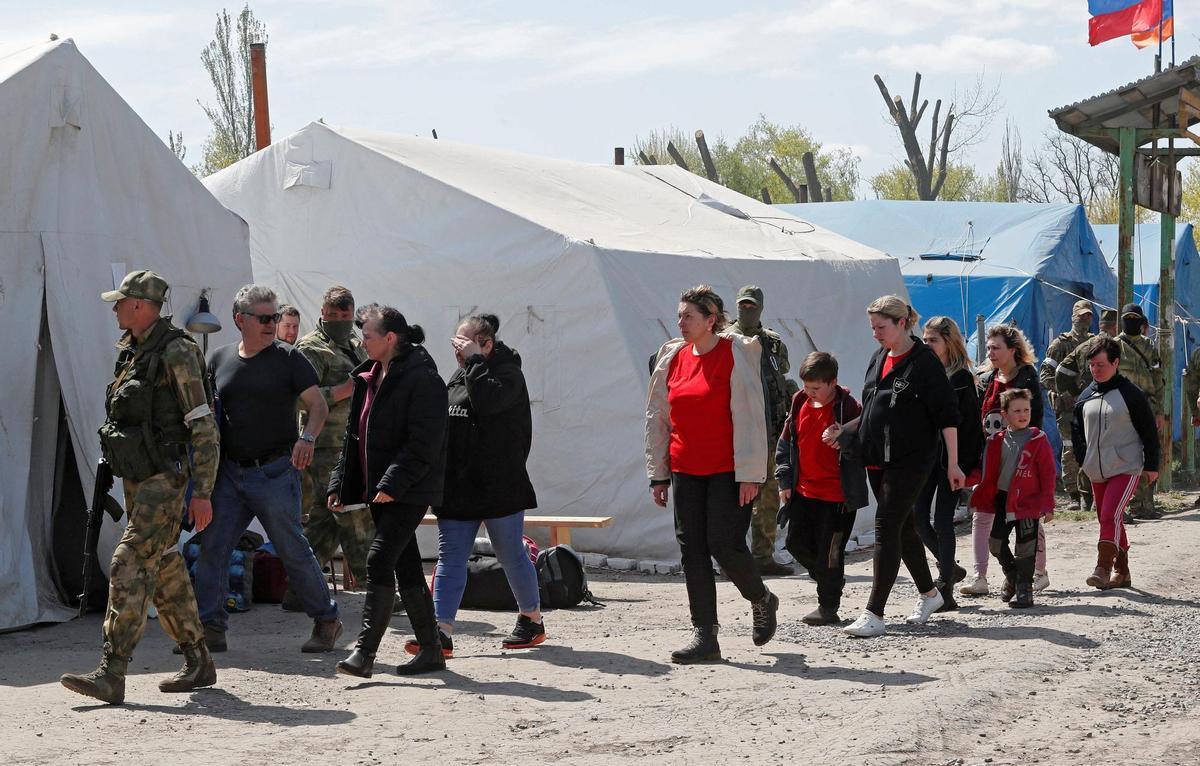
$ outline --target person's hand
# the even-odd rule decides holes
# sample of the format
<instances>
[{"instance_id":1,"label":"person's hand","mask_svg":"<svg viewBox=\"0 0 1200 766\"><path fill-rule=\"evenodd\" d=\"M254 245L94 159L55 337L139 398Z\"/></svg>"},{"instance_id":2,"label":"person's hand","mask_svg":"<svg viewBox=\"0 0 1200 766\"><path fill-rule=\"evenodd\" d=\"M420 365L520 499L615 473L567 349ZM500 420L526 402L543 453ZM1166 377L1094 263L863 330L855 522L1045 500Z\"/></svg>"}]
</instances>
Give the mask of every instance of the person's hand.
<instances>
[{"instance_id":1,"label":"person's hand","mask_svg":"<svg viewBox=\"0 0 1200 766\"><path fill-rule=\"evenodd\" d=\"M451 339L451 343L456 353L461 359L465 360L469 358L473 355L482 353L480 346L472 339L461 335L456 335Z\"/></svg>"},{"instance_id":2,"label":"person's hand","mask_svg":"<svg viewBox=\"0 0 1200 766\"><path fill-rule=\"evenodd\" d=\"M340 402L352 396L354 388L354 383L352 377L348 377L344 382L330 388L330 394L334 402Z\"/></svg>"},{"instance_id":3,"label":"person's hand","mask_svg":"<svg viewBox=\"0 0 1200 766\"><path fill-rule=\"evenodd\" d=\"M371 502L374 503L389 503L394 502L394 497L383 491L378 491Z\"/></svg>"},{"instance_id":4,"label":"person's hand","mask_svg":"<svg viewBox=\"0 0 1200 766\"><path fill-rule=\"evenodd\" d=\"M1159 432L1164 432L1167 428L1167 421L1166 416L1160 414L1156 416L1156 424Z\"/></svg>"},{"instance_id":5,"label":"person's hand","mask_svg":"<svg viewBox=\"0 0 1200 766\"><path fill-rule=\"evenodd\" d=\"M294 467L299 470L304 470L311 464L314 452L314 444L302 439L298 439L295 444L292 452L291 461Z\"/></svg>"},{"instance_id":6,"label":"person's hand","mask_svg":"<svg viewBox=\"0 0 1200 766\"><path fill-rule=\"evenodd\" d=\"M338 513L342 512L343 505L338 494L332 493L327 496L327 507L331 512Z\"/></svg>"},{"instance_id":7,"label":"person's hand","mask_svg":"<svg viewBox=\"0 0 1200 766\"><path fill-rule=\"evenodd\" d=\"M837 440L843 430L840 424L834 423L823 431L821 438L822 442L835 449L839 448Z\"/></svg>"},{"instance_id":8,"label":"person's hand","mask_svg":"<svg viewBox=\"0 0 1200 766\"><path fill-rule=\"evenodd\" d=\"M193 526L195 532L203 531L211 522L213 514L211 502L209 499L194 498L190 502L188 510L188 517Z\"/></svg>"},{"instance_id":9,"label":"person's hand","mask_svg":"<svg viewBox=\"0 0 1200 766\"><path fill-rule=\"evenodd\" d=\"M744 506L751 503L756 497L759 491L760 484L752 482L739 482L739 506Z\"/></svg>"},{"instance_id":10,"label":"person's hand","mask_svg":"<svg viewBox=\"0 0 1200 766\"><path fill-rule=\"evenodd\" d=\"M1049 522L1053 521L1055 513L1052 509L1043 516L1045 522Z\"/></svg>"},{"instance_id":11,"label":"person's hand","mask_svg":"<svg viewBox=\"0 0 1200 766\"><path fill-rule=\"evenodd\" d=\"M1143 474L1146 484L1152 484L1156 481L1159 476L1159 471L1144 471Z\"/></svg>"},{"instance_id":12,"label":"person's hand","mask_svg":"<svg viewBox=\"0 0 1200 766\"><path fill-rule=\"evenodd\" d=\"M669 484L657 484L650 487L650 493L655 504L661 507L666 507L668 498Z\"/></svg>"},{"instance_id":13,"label":"person's hand","mask_svg":"<svg viewBox=\"0 0 1200 766\"><path fill-rule=\"evenodd\" d=\"M952 490L956 491L964 487L966 479L965 475L957 463L955 463L947 469L947 477Z\"/></svg>"},{"instance_id":14,"label":"person's hand","mask_svg":"<svg viewBox=\"0 0 1200 766\"><path fill-rule=\"evenodd\" d=\"M779 500L781 505L786 505L789 501L792 495L792 490L786 489L780 489L778 492Z\"/></svg>"}]
</instances>

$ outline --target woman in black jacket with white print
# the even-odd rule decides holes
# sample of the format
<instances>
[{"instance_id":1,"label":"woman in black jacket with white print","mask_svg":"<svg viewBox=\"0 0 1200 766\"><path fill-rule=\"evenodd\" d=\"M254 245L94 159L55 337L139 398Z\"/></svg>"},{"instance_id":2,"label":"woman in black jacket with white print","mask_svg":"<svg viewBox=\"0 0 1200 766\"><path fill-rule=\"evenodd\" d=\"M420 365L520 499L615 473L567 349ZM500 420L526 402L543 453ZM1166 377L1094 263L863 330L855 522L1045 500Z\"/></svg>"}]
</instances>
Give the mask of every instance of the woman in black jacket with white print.
<instances>
[{"instance_id":1,"label":"woman in black jacket with white print","mask_svg":"<svg viewBox=\"0 0 1200 766\"><path fill-rule=\"evenodd\" d=\"M930 573L923 546L913 524L913 506L934 467L940 440L945 445L948 479L953 490L962 487L965 478L958 465L957 410L953 389L938 356L912 334L920 317L902 298L892 295L876 299L867 309L874 337L881 346L869 363L862 397L863 413L855 423L831 426L826 433L828 442L836 441L844 449L856 443L877 501L872 591L865 611L844 631L855 637L872 637L884 634L884 611L902 559L921 595L907 622L921 624L944 603Z\"/></svg>"}]
</instances>

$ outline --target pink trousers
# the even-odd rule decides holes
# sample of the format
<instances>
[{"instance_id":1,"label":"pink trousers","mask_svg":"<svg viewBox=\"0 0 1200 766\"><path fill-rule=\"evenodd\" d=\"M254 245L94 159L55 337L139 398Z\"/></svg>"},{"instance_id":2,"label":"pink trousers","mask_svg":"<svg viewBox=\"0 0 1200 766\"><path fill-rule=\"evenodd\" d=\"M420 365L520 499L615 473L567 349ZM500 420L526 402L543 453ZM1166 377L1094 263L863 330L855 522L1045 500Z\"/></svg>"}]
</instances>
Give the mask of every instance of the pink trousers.
<instances>
[{"instance_id":1,"label":"pink trousers","mask_svg":"<svg viewBox=\"0 0 1200 766\"><path fill-rule=\"evenodd\" d=\"M989 547L988 540L994 519L995 514L975 510L972 522L974 565L974 570L977 576L986 576L989 562ZM1046 562L1045 523L1038 524L1038 538L1035 559L1035 571L1040 573L1046 571Z\"/></svg>"}]
</instances>

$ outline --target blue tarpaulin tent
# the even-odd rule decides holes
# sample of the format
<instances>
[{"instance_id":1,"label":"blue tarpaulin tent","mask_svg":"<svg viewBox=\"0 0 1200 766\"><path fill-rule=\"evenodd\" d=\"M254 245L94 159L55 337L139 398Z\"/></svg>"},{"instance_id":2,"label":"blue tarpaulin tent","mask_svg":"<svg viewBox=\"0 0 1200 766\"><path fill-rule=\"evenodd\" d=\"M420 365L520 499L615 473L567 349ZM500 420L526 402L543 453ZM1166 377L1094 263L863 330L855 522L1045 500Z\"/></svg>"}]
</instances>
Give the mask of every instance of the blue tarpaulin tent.
<instances>
[{"instance_id":1,"label":"blue tarpaulin tent","mask_svg":"<svg viewBox=\"0 0 1200 766\"><path fill-rule=\"evenodd\" d=\"M1181 385L1182 371L1192 350L1200 346L1200 255L1197 251L1192 224L1178 226L1176 234L1175 259L1175 313L1176 317L1175 340L1173 418L1173 439L1181 438ZM1152 325L1158 325L1161 246L1160 226L1158 221L1136 225L1133 239L1135 300L1141 305ZM1098 241L1108 263L1115 272L1118 244L1118 225L1093 225Z\"/></svg>"},{"instance_id":2,"label":"blue tarpaulin tent","mask_svg":"<svg viewBox=\"0 0 1200 766\"><path fill-rule=\"evenodd\" d=\"M781 205L789 214L884 251L897 258L913 305L924 318L940 314L952 317L964 331L974 354L977 315L983 314L987 326L1012 320L1027 334L1040 360L1053 336L1070 328L1071 306L1082 296L1111 308L1116 298L1116 278L1106 263L1081 205L966 202L871 201ZM1057 443L1057 430L1051 417L1043 425Z\"/></svg>"}]
</instances>

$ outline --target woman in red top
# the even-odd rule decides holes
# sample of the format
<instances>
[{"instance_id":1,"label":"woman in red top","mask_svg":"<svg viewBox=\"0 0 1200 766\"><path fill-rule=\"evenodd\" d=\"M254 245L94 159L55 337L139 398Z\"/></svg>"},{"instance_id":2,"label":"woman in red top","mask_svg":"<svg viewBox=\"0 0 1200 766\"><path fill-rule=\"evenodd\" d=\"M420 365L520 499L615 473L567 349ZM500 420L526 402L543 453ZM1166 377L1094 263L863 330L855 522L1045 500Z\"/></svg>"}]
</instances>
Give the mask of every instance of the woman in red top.
<instances>
[{"instance_id":1,"label":"woman in red top","mask_svg":"<svg viewBox=\"0 0 1200 766\"><path fill-rule=\"evenodd\" d=\"M761 349L756 339L722 333L727 324L721 299L709 286L702 285L682 293L678 310L681 337L665 343L657 355L648 391L646 437L647 471L655 504L666 507L670 485L675 487L675 529L680 548L694 633L687 647L672 653L672 661L682 664L720 659L715 580L711 564L713 557L752 607L754 644L762 647L775 633L778 599L764 585L746 543L752 503L766 477L768 441L760 366Z\"/></svg>"}]
</instances>

